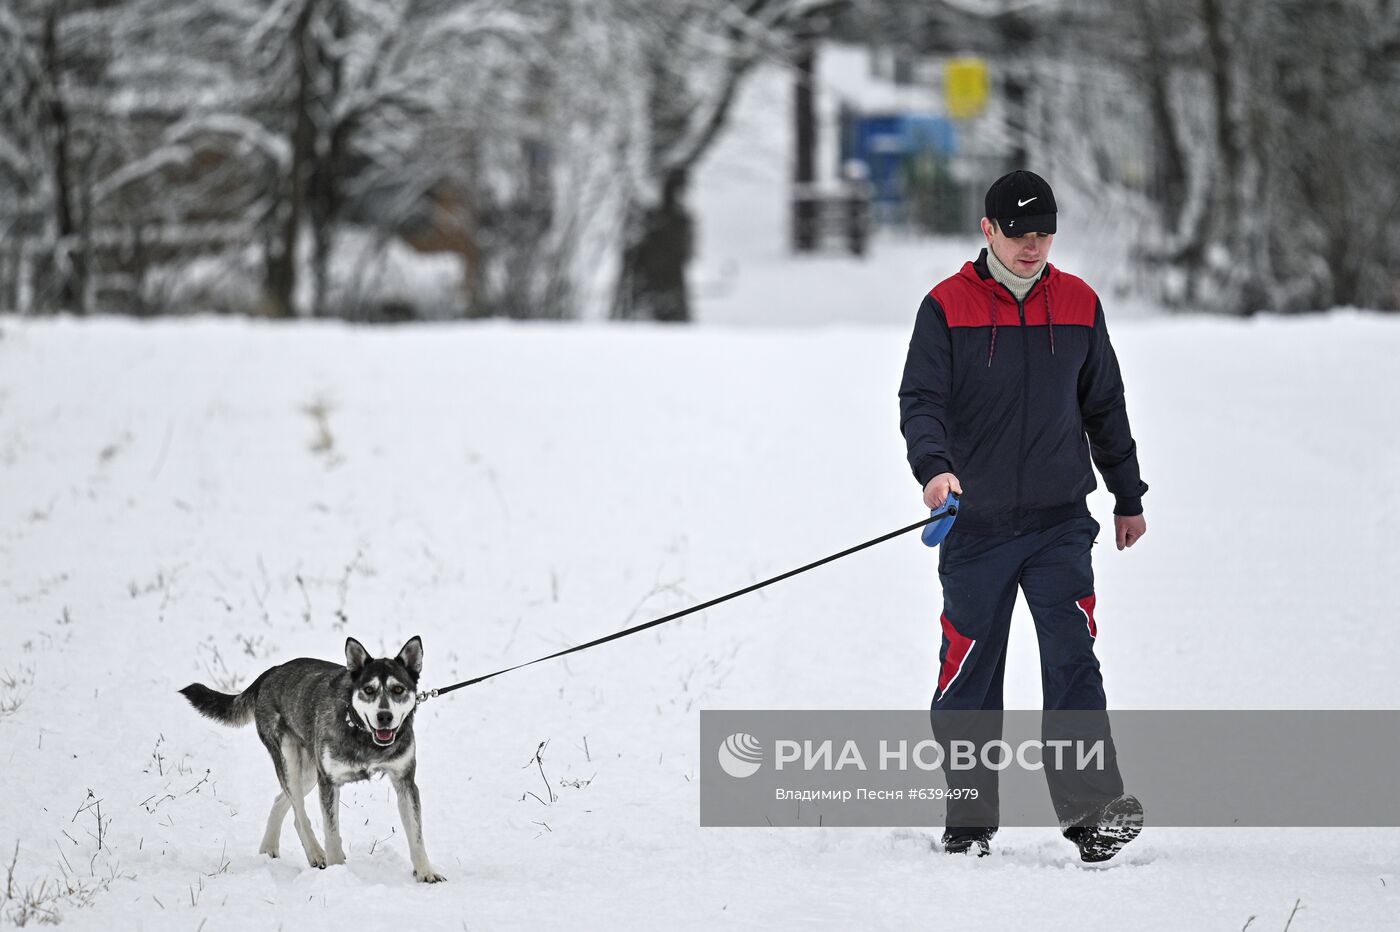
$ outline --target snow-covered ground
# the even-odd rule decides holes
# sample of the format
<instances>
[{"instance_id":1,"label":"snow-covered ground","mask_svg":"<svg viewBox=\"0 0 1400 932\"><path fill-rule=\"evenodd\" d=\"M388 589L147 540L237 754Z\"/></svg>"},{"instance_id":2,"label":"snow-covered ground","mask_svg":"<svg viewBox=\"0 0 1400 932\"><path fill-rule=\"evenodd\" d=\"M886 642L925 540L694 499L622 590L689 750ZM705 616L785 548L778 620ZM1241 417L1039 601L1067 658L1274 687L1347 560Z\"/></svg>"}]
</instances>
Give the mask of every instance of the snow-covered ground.
<instances>
[{"instance_id":1,"label":"snow-covered ground","mask_svg":"<svg viewBox=\"0 0 1400 932\"><path fill-rule=\"evenodd\" d=\"M514 673L425 705L417 719L427 846L447 885L415 885L387 783L360 784L343 794L347 866L309 870L288 828L278 862L255 855L275 780L256 736L201 720L175 691L195 679L228 690L292 656L338 657L347 633L388 654L414 633L426 643L426 685L451 683L678 609L914 521L922 514L897 430L895 394L913 312L925 290L973 252L975 240L879 240L869 261L784 255L785 151L770 114L787 114L787 82L771 72L745 90L733 130L697 178L699 328L479 324L386 329L195 319L154 323L0 320L0 865L12 880L0 913L12 921L32 896L76 929L415 928L891 928L1284 930L1296 931L1400 927L1400 831L1150 829L1106 870L1085 870L1052 829L1004 830L992 859L947 859L924 830L698 828L698 712L704 708L924 708L931 693L939 640L934 557L911 536L636 638ZM1389 366L1400 350L1400 322L1363 314L1249 322L1152 316L1106 295L1147 480L1149 536L1130 553L1098 552L1099 642L1111 703L1122 708L1392 708L1400 705L1393 583L1400 570L1400 443L1386 418L1400 400ZM1039 705L1030 619L1018 614L1007 675L1010 706ZM1086 231L1057 241L1055 260L1093 280L1105 253ZM1106 525L1111 503L1100 494L1090 503Z\"/></svg>"},{"instance_id":2,"label":"snow-covered ground","mask_svg":"<svg viewBox=\"0 0 1400 932\"><path fill-rule=\"evenodd\" d=\"M416 632L426 642L428 683L443 684L575 643L753 581L916 519L920 510L896 428L895 392L906 336L904 326L778 330L476 325L387 330L223 322L24 322L0 321L0 664L18 708L1 717L0 850L19 890L66 874L94 895L90 909L60 906L69 928L322 928L401 921L425 928L812 926L1164 929L1281 929L1299 899L1292 929L1382 929L1400 922L1400 831L1148 830L1110 870L1085 872L1051 829L1005 830L993 859L957 861L930 852L925 831L698 829L698 710L705 708L921 708L929 697L938 644L934 558L911 536L676 624L444 697L420 710L420 768L429 850L450 884L414 885L387 783L363 784L345 794L348 865L317 872L302 864L289 829L279 862L255 855L274 777L255 736L201 720L174 691L194 679L227 687L294 655L337 657L346 633L385 653ZM1202 319L1127 321L1115 329L1148 482L1149 536L1130 553L1099 552L1100 646L1112 703L1123 708L1374 708L1400 705L1392 585L1400 565L1400 443L1375 417L1400 403L1388 365L1400 349L1398 322L1356 314L1247 323ZM1007 673L1010 705L1037 706L1034 642L1022 616ZM1322 501L1317 518L1290 517L1299 503Z\"/></svg>"}]
</instances>

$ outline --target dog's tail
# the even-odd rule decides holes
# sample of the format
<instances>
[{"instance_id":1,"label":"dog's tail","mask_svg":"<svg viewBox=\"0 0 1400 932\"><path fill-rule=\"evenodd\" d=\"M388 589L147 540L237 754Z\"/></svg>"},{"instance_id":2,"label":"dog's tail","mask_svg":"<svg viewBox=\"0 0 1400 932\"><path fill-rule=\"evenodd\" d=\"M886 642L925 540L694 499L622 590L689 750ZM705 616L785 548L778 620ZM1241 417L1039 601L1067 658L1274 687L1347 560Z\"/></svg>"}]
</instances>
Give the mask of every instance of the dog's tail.
<instances>
[{"instance_id":1,"label":"dog's tail","mask_svg":"<svg viewBox=\"0 0 1400 932\"><path fill-rule=\"evenodd\" d=\"M250 723L254 716L257 693L267 673L263 673L240 694L235 695L218 692L200 683L192 684L178 691L204 716L224 724L237 727Z\"/></svg>"}]
</instances>

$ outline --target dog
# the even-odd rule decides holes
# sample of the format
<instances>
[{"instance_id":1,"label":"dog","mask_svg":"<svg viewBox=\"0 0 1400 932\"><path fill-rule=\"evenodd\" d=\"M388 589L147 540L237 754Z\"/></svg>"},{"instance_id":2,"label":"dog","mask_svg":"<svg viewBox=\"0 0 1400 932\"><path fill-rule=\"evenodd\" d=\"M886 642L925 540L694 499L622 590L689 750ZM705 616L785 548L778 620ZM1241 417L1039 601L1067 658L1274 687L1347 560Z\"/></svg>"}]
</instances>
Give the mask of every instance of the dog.
<instances>
[{"instance_id":1,"label":"dog","mask_svg":"<svg viewBox=\"0 0 1400 932\"><path fill-rule=\"evenodd\" d=\"M393 784L416 879L429 884L446 880L430 863L423 841L420 795L415 781L416 761L412 720L417 702L416 686L423 666L422 640L414 635L394 658L373 659L355 638L346 638L344 665L317 659L299 658L266 670L239 695L224 694L197 683L179 690L201 714L226 725L239 726L255 721L257 733L271 756L281 790L274 800L259 853L278 858L282 825L289 810L310 866L318 868L345 863L338 814L340 786L386 773ZM313 787L318 787L326 845L322 848L313 832L303 800Z\"/></svg>"}]
</instances>

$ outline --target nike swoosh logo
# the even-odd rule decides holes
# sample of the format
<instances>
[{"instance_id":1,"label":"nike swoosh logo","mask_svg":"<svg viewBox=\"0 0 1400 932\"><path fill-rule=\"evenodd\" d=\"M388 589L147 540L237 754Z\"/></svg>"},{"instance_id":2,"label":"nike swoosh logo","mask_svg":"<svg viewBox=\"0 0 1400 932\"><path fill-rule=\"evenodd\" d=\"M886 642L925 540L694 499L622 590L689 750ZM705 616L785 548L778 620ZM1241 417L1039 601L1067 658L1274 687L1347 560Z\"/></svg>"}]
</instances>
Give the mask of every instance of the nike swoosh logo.
<instances>
[{"instance_id":1,"label":"nike swoosh logo","mask_svg":"<svg viewBox=\"0 0 1400 932\"><path fill-rule=\"evenodd\" d=\"M1028 204L1037 199L1038 196L1034 196L1031 198L1023 201L1019 200L1017 202L1017 207L1023 207Z\"/></svg>"}]
</instances>

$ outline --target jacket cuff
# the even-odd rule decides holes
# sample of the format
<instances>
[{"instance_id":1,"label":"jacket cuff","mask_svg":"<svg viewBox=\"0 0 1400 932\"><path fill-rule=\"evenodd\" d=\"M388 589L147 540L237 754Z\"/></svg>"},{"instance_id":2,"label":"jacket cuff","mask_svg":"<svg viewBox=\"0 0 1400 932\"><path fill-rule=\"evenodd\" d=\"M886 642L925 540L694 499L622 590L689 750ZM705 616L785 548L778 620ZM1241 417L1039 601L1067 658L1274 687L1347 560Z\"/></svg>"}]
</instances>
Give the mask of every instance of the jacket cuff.
<instances>
[{"instance_id":1,"label":"jacket cuff","mask_svg":"<svg viewBox=\"0 0 1400 932\"><path fill-rule=\"evenodd\" d=\"M1120 516L1127 517L1143 515L1142 496L1137 497L1117 497L1114 512L1115 516Z\"/></svg>"},{"instance_id":2,"label":"jacket cuff","mask_svg":"<svg viewBox=\"0 0 1400 932\"><path fill-rule=\"evenodd\" d=\"M940 474L953 472L951 463L944 458L935 456L922 462L916 472L916 477L920 484L921 489L925 487L931 479Z\"/></svg>"}]
</instances>

